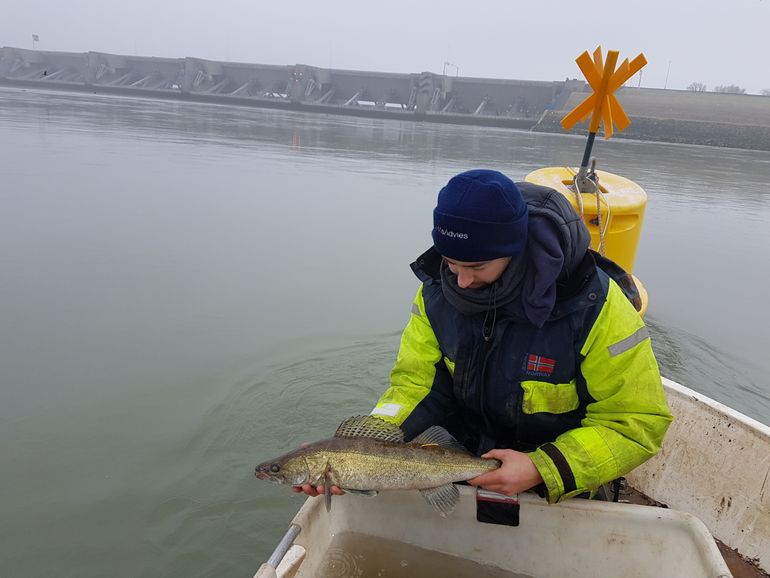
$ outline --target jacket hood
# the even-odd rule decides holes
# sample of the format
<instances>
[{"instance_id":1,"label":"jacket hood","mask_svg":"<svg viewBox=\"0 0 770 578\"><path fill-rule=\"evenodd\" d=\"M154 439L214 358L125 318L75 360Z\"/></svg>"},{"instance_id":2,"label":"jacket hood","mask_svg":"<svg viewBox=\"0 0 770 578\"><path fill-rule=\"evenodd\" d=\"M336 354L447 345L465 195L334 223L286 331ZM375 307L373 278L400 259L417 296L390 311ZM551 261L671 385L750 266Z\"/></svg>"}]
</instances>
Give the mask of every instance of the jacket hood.
<instances>
[{"instance_id":1,"label":"jacket hood","mask_svg":"<svg viewBox=\"0 0 770 578\"><path fill-rule=\"evenodd\" d=\"M568 275L575 271L583 260L590 245L590 234L585 224L564 195L551 188L526 182L515 183L527 203L530 217L543 217L551 224L558 235L561 248L564 255L564 264L563 269Z\"/></svg>"}]
</instances>

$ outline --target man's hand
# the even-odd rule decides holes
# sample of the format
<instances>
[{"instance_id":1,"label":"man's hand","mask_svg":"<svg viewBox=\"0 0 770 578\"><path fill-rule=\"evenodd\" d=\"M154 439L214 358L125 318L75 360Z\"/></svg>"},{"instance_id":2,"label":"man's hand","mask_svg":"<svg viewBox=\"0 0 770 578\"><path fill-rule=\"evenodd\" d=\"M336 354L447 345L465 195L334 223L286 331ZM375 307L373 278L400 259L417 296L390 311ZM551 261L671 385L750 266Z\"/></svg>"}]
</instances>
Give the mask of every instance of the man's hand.
<instances>
[{"instance_id":1,"label":"man's hand","mask_svg":"<svg viewBox=\"0 0 770 578\"><path fill-rule=\"evenodd\" d=\"M502 462L500 468L468 480L469 485L479 486L487 490L511 496L525 491L543 482L542 478L528 454L508 449L493 449L480 457L485 458L496 458Z\"/></svg>"},{"instance_id":2,"label":"man's hand","mask_svg":"<svg viewBox=\"0 0 770 578\"><path fill-rule=\"evenodd\" d=\"M309 484L305 484L301 486L293 486L292 489L295 493L303 493L303 492L309 496L314 497L325 494L325 488L323 485L313 486ZM337 486L331 486L331 493L334 495L342 495L346 493Z\"/></svg>"}]
</instances>

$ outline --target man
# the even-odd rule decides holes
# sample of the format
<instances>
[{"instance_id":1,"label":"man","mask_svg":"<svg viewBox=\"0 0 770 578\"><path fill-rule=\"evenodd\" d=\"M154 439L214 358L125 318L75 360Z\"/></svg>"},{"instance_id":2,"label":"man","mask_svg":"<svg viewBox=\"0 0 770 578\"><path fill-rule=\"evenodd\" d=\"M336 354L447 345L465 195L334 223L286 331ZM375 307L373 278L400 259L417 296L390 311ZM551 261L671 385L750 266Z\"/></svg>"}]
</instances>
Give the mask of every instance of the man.
<instances>
[{"instance_id":1,"label":"man","mask_svg":"<svg viewBox=\"0 0 770 578\"><path fill-rule=\"evenodd\" d=\"M671 418L645 324L620 287L597 263L621 280L628 277L613 263L588 250L591 236L567 200L554 190L527 183L516 184L498 171L474 170L454 176L440 192L434 213L433 246L411 266L421 282L391 375L391 384L371 413L403 428L407 441L432 425L444 425L469 451L502 461L501 468L470 480L471 484L512 496L541 484L550 503L595 491L602 485L623 475L658 452ZM315 496L320 488L306 487L296 489Z\"/></svg>"}]
</instances>

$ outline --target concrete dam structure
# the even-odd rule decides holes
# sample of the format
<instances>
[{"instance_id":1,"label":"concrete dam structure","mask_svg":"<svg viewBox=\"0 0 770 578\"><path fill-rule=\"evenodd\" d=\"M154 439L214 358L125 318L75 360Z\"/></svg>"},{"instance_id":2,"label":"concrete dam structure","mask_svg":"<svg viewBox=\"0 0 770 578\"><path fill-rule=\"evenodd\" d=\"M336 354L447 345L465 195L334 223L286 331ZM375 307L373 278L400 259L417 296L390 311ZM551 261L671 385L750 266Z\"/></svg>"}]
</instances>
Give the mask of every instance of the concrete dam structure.
<instances>
[{"instance_id":1,"label":"concrete dam structure","mask_svg":"<svg viewBox=\"0 0 770 578\"><path fill-rule=\"evenodd\" d=\"M164 58L117 55L96 52L80 53L49 52L5 47L0 49L0 81L10 84L82 90L93 92L151 95L189 100L355 115L427 120L531 128L546 109L561 107L572 92L582 90L587 84L578 80L548 82L470 78L425 72L415 73L389 73L328 69L299 64L284 66L211 61L198 58Z\"/></svg>"},{"instance_id":2,"label":"concrete dam structure","mask_svg":"<svg viewBox=\"0 0 770 578\"><path fill-rule=\"evenodd\" d=\"M299 64L285 66L214 61L191 57L181 58L141 57L94 52L80 53L54 52L5 47L0 48L0 85L20 86L154 97L169 99L405 120L495 126L545 132L564 133L559 120L586 97L591 89L583 80L541 81L471 78L430 72L390 73L331 69ZM759 96L623 87L617 93L633 124L619 138L770 150L770 96ZM585 126L578 126L574 132L585 132Z\"/></svg>"}]
</instances>

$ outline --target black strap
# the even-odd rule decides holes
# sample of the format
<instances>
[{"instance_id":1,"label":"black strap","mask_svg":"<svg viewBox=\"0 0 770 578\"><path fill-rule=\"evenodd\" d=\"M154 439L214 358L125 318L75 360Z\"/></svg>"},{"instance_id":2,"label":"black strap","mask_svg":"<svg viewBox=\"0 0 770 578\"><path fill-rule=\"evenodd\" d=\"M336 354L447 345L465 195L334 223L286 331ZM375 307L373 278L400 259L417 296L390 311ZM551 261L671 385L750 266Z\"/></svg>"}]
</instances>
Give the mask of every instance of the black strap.
<instances>
[{"instance_id":1,"label":"black strap","mask_svg":"<svg viewBox=\"0 0 770 578\"><path fill-rule=\"evenodd\" d=\"M539 447L554 463L562 479L565 494L571 493L577 489L574 475L570 467L568 462L560 450L556 446L551 443L547 443Z\"/></svg>"},{"instance_id":2,"label":"black strap","mask_svg":"<svg viewBox=\"0 0 770 578\"><path fill-rule=\"evenodd\" d=\"M613 487L613 497L612 502L619 502L619 498L621 491L623 483L624 478L618 478L612 481Z\"/></svg>"}]
</instances>

